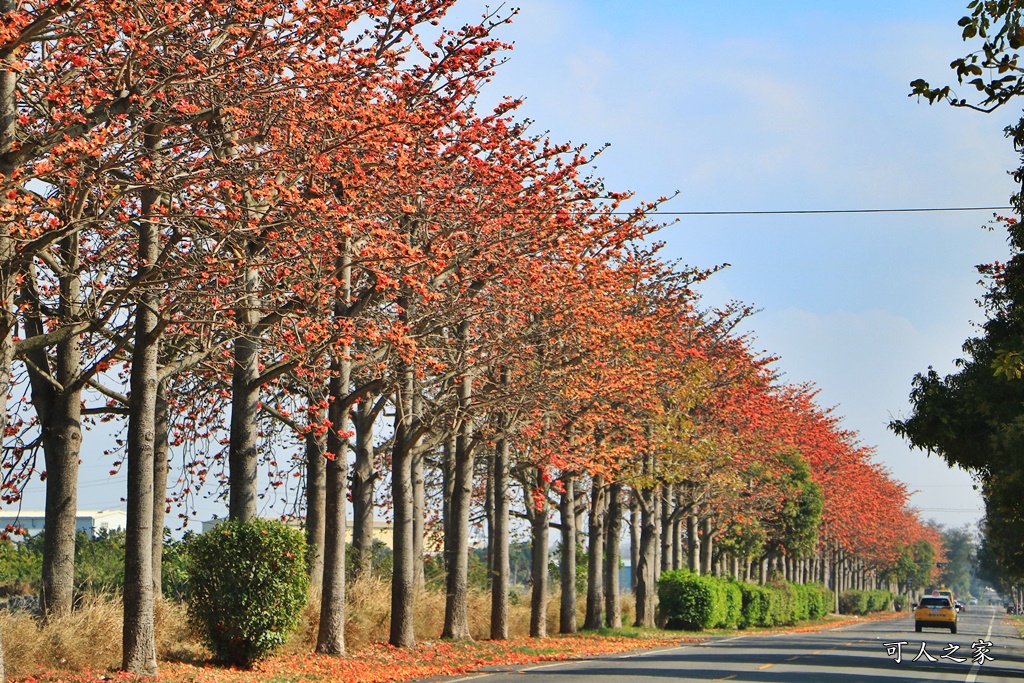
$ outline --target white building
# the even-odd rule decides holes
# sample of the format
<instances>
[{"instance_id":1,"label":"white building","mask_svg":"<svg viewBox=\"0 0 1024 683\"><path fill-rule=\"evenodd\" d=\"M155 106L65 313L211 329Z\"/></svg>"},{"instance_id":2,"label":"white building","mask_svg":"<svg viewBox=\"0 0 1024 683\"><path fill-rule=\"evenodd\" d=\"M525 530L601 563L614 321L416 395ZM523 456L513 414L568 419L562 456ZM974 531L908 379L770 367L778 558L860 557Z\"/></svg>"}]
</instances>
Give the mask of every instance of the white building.
<instances>
[{"instance_id":1,"label":"white building","mask_svg":"<svg viewBox=\"0 0 1024 683\"><path fill-rule=\"evenodd\" d=\"M97 511L78 511L76 515L76 531L86 533L91 539L101 530L125 529L127 525L127 516L125 511L117 510L101 510ZM0 531L9 525L24 529L29 536L34 535L43 530L45 516L43 511L34 511L24 510L19 512L11 511L0 514Z\"/></svg>"},{"instance_id":2,"label":"white building","mask_svg":"<svg viewBox=\"0 0 1024 683\"><path fill-rule=\"evenodd\" d=\"M382 542L389 548L393 548L393 527L392 523L379 520L374 520L373 525L373 538ZM206 533L213 529L217 524L227 520L224 519L211 519L202 522L202 533ZM346 542L351 544L353 531L353 521L351 518L347 520L346 529ZM285 522L289 526L296 528L304 528L303 520L292 518ZM277 517L264 517L264 519L280 519Z\"/></svg>"}]
</instances>

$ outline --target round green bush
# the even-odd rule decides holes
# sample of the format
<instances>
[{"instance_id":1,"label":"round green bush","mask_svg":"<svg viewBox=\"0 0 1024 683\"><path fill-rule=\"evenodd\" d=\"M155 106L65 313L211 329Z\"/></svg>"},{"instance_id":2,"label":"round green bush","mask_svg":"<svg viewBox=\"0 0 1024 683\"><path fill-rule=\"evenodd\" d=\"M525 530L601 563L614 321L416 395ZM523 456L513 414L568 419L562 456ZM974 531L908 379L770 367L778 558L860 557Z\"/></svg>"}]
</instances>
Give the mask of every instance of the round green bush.
<instances>
[{"instance_id":1,"label":"round green bush","mask_svg":"<svg viewBox=\"0 0 1024 683\"><path fill-rule=\"evenodd\" d=\"M307 578L305 562L305 540L301 531L290 528L278 521L258 519L244 522L232 521L221 523L209 532L189 538L185 548L189 578L188 614L191 622L200 630L206 643L218 659L225 664L249 667L286 640L289 632L296 626L307 597Z\"/></svg>"},{"instance_id":2,"label":"round green bush","mask_svg":"<svg viewBox=\"0 0 1024 683\"><path fill-rule=\"evenodd\" d=\"M868 612L888 611L893 598L892 593L884 590L867 591Z\"/></svg>"},{"instance_id":3,"label":"round green bush","mask_svg":"<svg viewBox=\"0 0 1024 683\"><path fill-rule=\"evenodd\" d=\"M862 615L868 613L868 598L865 592L858 590L847 590L842 593L839 598L839 608L841 614L847 614Z\"/></svg>"},{"instance_id":4,"label":"round green bush","mask_svg":"<svg viewBox=\"0 0 1024 683\"><path fill-rule=\"evenodd\" d=\"M727 610L725 590L720 581L713 577L697 575L685 570L676 570L663 573L658 581L659 613L667 628L673 629L680 628L695 630L711 628L725 622L727 618Z\"/></svg>"}]
</instances>

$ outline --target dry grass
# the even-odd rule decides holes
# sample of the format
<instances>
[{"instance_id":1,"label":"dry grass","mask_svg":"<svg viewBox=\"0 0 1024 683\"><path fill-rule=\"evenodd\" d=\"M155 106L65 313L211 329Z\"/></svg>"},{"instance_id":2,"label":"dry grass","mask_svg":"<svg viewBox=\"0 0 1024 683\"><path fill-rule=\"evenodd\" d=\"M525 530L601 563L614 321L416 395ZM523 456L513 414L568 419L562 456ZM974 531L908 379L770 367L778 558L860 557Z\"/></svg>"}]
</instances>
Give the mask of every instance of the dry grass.
<instances>
[{"instance_id":1,"label":"dry grass","mask_svg":"<svg viewBox=\"0 0 1024 683\"><path fill-rule=\"evenodd\" d=\"M7 674L13 676L27 675L41 668L52 668L78 670L85 668L112 668L120 665L122 614L121 602L90 596L79 607L67 615L52 618L44 627L26 613L11 614L0 612L0 626L3 630L5 663Z\"/></svg>"},{"instance_id":2,"label":"dry grass","mask_svg":"<svg viewBox=\"0 0 1024 683\"><path fill-rule=\"evenodd\" d=\"M121 659L122 604L119 599L90 597L69 615L57 618L44 625L25 613L10 614L0 610L6 672L11 678L21 678L35 674L41 669L80 671L84 669L117 669ZM346 644L349 651L359 651L373 643L387 640L390 626L390 582L372 578L359 581L348 587L348 620L346 626ZM210 654L188 622L184 605L160 601L156 607L157 652L160 660L193 663L206 662ZM445 597L443 590L422 590L417 594L415 631L418 641L432 641L439 638L443 628ZM319 601L308 605L293 636L282 649L285 653L305 653L314 650L319 619ZM469 596L469 618L472 637L479 640L490 638L490 593L473 589ZM529 636L529 595L524 595L509 610L509 634L512 639ZM557 633L559 597L556 592L548 601L547 619L549 635ZM632 623L632 600L623 596L623 623ZM578 600L578 623L582 625L584 600Z\"/></svg>"}]
</instances>

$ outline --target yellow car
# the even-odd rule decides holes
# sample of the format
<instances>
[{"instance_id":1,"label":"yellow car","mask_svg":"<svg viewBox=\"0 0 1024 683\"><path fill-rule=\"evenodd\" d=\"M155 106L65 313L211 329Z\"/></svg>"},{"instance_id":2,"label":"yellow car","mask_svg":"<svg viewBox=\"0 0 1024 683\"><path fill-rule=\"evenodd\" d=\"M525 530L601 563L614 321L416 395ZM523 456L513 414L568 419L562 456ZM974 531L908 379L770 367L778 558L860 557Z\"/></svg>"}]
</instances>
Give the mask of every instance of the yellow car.
<instances>
[{"instance_id":1,"label":"yellow car","mask_svg":"<svg viewBox=\"0 0 1024 683\"><path fill-rule=\"evenodd\" d=\"M949 628L952 635L957 633L957 613L949 597L937 595L923 596L915 611L915 632L921 632L923 627Z\"/></svg>"}]
</instances>

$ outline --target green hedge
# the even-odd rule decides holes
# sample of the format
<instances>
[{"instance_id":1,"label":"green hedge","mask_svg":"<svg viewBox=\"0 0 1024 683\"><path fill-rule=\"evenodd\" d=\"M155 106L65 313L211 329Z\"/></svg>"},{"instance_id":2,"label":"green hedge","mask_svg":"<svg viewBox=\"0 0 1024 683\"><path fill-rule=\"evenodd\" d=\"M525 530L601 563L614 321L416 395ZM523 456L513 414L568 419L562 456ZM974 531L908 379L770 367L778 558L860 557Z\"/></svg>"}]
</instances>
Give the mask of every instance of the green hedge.
<instances>
[{"instance_id":1,"label":"green hedge","mask_svg":"<svg viewBox=\"0 0 1024 683\"><path fill-rule=\"evenodd\" d=\"M819 584L803 585L784 583L763 586L746 584L729 579L695 575L687 570L664 572L658 582L659 598L659 615L666 628L702 629L739 627L743 628L788 625L812 619L820 619L831 611L833 603L833 592ZM881 601L883 595L874 598Z\"/></svg>"},{"instance_id":2,"label":"green hedge","mask_svg":"<svg viewBox=\"0 0 1024 683\"><path fill-rule=\"evenodd\" d=\"M893 595L890 591L878 590L867 591L853 590L847 590L840 595L839 605L841 614L863 615L874 612L889 610L893 600Z\"/></svg>"},{"instance_id":3,"label":"green hedge","mask_svg":"<svg viewBox=\"0 0 1024 683\"><path fill-rule=\"evenodd\" d=\"M696 575L686 570L676 570L663 573L658 581L659 613L667 628L680 628L696 630L717 627L727 620L727 609L724 585L716 577Z\"/></svg>"},{"instance_id":4,"label":"green hedge","mask_svg":"<svg viewBox=\"0 0 1024 683\"><path fill-rule=\"evenodd\" d=\"M893 601L893 593L883 590L867 591L868 599L868 612L879 612L889 610Z\"/></svg>"},{"instance_id":5,"label":"green hedge","mask_svg":"<svg viewBox=\"0 0 1024 683\"><path fill-rule=\"evenodd\" d=\"M740 583L733 580L722 581L725 600L725 618L719 627L728 628L737 627L740 623L742 619L743 594Z\"/></svg>"},{"instance_id":6,"label":"green hedge","mask_svg":"<svg viewBox=\"0 0 1024 683\"><path fill-rule=\"evenodd\" d=\"M807 584L807 586L813 590L813 598L810 619L820 619L832 612L834 605L834 592L822 584Z\"/></svg>"},{"instance_id":7,"label":"green hedge","mask_svg":"<svg viewBox=\"0 0 1024 683\"><path fill-rule=\"evenodd\" d=\"M766 586L746 584L740 584L742 595L742 614L739 626L744 628L769 625L771 600L771 590Z\"/></svg>"}]
</instances>

